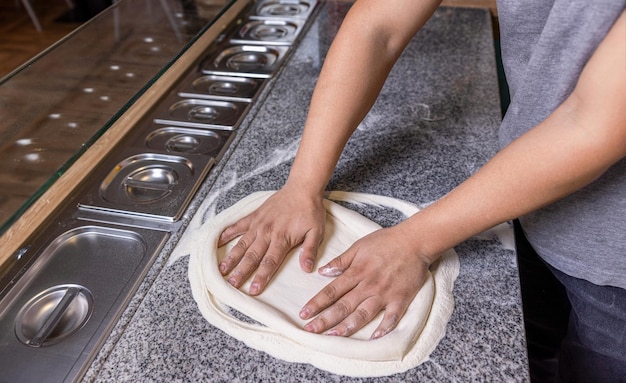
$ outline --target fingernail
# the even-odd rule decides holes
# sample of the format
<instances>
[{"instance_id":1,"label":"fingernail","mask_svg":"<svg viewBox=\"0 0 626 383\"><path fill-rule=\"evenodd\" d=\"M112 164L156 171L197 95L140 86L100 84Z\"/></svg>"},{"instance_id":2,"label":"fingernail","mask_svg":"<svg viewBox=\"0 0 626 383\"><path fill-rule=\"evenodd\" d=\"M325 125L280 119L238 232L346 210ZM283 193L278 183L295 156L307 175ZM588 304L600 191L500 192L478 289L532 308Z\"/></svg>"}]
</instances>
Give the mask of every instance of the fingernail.
<instances>
[{"instance_id":1,"label":"fingernail","mask_svg":"<svg viewBox=\"0 0 626 383\"><path fill-rule=\"evenodd\" d=\"M320 270L320 274L331 277L336 277L342 274L342 272L339 268L335 267L326 266Z\"/></svg>"},{"instance_id":2,"label":"fingernail","mask_svg":"<svg viewBox=\"0 0 626 383\"><path fill-rule=\"evenodd\" d=\"M299 313L300 318L302 319L306 319L308 318L310 314L310 310L307 308L303 308Z\"/></svg>"},{"instance_id":3,"label":"fingernail","mask_svg":"<svg viewBox=\"0 0 626 383\"><path fill-rule=\"evenodd\" d=\"M226 270L226 266L227 267L225 263L220 263L219 265L219 269L222 274L225 274Z\"/></svg>"},{"instance_id":4,"label":"fingernail","mask_svg":"<svg viewBox=\"0 0 626 383\"><path fill-rule=\"evenodd\" d=\"M333 329L330 330L325 333L325 335L334 336L338 336L339 334L337 330Z\"/></svg>"},{"instance_id":5,"label":"fingernail","mask_svg":"<svg viewBox=\"0 0 626 383\"><path fill-rule=\"evenodd\" d=\"M236 286L236 282L235 278L232 277L228 279L228 283L232 285L232 286Z\"/></svg>"},{"instance_id":6,"label":"fingernail","mask_svg":"<svg viewBox=\"0 0 626 383\"><path fill-rule=\"evenodd\" d=\"M225 234L226 233L222 232L219 237L218 239L218 243L224 243Z\"/></svg>"},{"instance_id":7,"label":"fingernail","mask_svg":"<svg viewBox=\"0 0 626 383\"><path fill-rule=\"evenodd\" d=\"M250 295L255 295L259 293L260 287L258 283L252 283L250 287L249 292Z\"/></svg>"},{"instance_id":8,"label":"fingernail","mask_svg":"<svg viewBox=\"0 0 626 383\"><path fill-rule=\"evenodd\" d=\"M308 324L304 326L304 330L309 332L316 333L316 329L315 328L312 324Z\"/></svg>"},{"instance_id":9,"label":"fingernail","mask_svg":"<svg viewBox=\"0 0 626 383\"><path fill-rule=\"evenodd\" d=\"M383 337L385 334L386 336L387 331L380 330L376 330L372 335L370 339L370 340L374 340Z\"/></svg>"},{"instance_id":10,"label":"fingernail","mask_svg":"<svg viewBox=\"0 0 626 383\"><path fill-rule=\"evenodd\" d=\"M307 271L312 271L314 267L314 264L312 260L310 259L306 259L305 261L305 265L307 269Z\"/></svg>"}]
</instances>

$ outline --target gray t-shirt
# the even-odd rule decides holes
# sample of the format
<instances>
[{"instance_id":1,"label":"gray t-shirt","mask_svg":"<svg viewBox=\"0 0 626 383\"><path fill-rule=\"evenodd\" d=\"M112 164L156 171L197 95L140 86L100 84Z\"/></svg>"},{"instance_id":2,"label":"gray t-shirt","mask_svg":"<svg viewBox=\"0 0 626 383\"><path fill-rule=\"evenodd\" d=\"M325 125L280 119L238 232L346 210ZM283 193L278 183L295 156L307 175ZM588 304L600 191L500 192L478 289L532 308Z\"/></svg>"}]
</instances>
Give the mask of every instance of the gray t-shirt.
<instances>
[{"instance_id":1,"label":"gray t-shirt","mask_svg":"<svg viewBox=\"0 0 626 383\"><path fill-rule=\"evenodd\" d=\"M498 12L500 24L502 53L505 75L510 88L511 102L503 121L500 133L500 145L504 146L541 122L561 104L573 90L584 66L626 6L626 0L498 0ZM622 159L592 184L553 204L520 218L524 230L530 242L543 259L556 268L574 277L585 279L596 284L616 286L626 289L626 160ZM626 109L626 94L623 103Z\"/></svg>"}]
</instances>

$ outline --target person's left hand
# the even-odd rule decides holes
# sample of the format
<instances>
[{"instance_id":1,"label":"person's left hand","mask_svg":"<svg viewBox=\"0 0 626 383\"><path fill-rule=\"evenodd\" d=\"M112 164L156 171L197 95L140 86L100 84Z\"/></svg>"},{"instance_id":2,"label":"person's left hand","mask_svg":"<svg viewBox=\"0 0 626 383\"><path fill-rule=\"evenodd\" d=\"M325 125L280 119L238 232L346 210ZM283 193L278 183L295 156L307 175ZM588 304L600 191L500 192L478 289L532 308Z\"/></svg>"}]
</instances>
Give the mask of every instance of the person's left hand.
<instances>
[{"instance_id":1,"label":"person's left hand","mask_svg":"<svg viewBox=\"0 0 626 383\"><path fill-rule=\"evenodd\" d=\"M415 238L401 224L394 227L376 231L358 240L345 252L318 270L321 275L338 277L327 285L304 306L300 312L300 317L305 320L318 316L305 325L304 329L311 332L342 336L348 336L356 332L372 320L381 310L385 311L382 321L372 335L372 339L380 338L395 328L419 290L426 281L428 268L432 261L420 256L416 250Z\"/></svg>"}]
</instances>

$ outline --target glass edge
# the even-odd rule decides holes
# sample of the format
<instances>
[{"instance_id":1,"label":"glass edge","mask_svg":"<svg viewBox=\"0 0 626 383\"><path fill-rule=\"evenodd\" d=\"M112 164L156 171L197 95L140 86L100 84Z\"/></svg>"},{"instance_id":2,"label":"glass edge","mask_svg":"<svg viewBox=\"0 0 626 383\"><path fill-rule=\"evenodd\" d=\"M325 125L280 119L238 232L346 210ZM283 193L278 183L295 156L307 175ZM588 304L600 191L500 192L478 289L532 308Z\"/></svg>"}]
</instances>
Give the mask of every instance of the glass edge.
<instances>
[{"instance_id":1,"label":"glass edge","mask_svg":"<svg viewBox=\"0 0 626 383\"><path fill-rule=\"evenodd\" d=\"M134 95L88 140L26 201L5 221L0 224L0 236L4 235L9 229L61 176L138 100L178 59L188 51L191 46L195 44L200 37L218 20L222 17L225 12L238 0L230 0L206 25L199 30L171 60L166 64ZM1 85L24 69L30 66L35 62L49 53L64 42L87 27L88 22L78 27L20 66L5 76L0 79L0 85ZM119 5L118 1L104 11L108 12ZM104 17L103 12L93 17L92 20L100 17Z\"/></svg>"}]
</instances>

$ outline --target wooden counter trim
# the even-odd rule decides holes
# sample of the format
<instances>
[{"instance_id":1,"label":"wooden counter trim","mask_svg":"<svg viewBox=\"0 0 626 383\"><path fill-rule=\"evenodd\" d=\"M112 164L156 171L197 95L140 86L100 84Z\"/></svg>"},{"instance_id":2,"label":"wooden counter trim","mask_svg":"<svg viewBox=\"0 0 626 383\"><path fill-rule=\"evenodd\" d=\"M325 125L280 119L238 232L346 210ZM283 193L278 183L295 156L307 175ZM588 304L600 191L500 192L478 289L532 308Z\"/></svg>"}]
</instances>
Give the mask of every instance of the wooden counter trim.
<instances>
[{"instance_id":1,"label":"wooden counter trim","mask_svg":"<svg viewBox=\"0 0 626 383\"><path fill-rule=\"evenodd\" d=\"M456 7L479 8L485 8L489 9L492 16L493 17L497 18L497 13L496 0L444 0L441 2L441 6Z\"/></svg>"},{"instance_id":2,"label":"wooden counter trim","mask_svg":"<svg viewBox=\"0 0 626 383\"><path fill-rule=\"evenodd\" d=\"M174 63L85 153L28 209L21 216L0 238L0 265L4 264L20 249L26 245L28 241L46 221L62 207L68 196L72 195L76 188L81 185L108 153L110 149L116 146L124 137L167 92L180 78L201 56L209 46L240 12L249 4L250 0L238 0Z\"/></svg>"}]
</instances>

